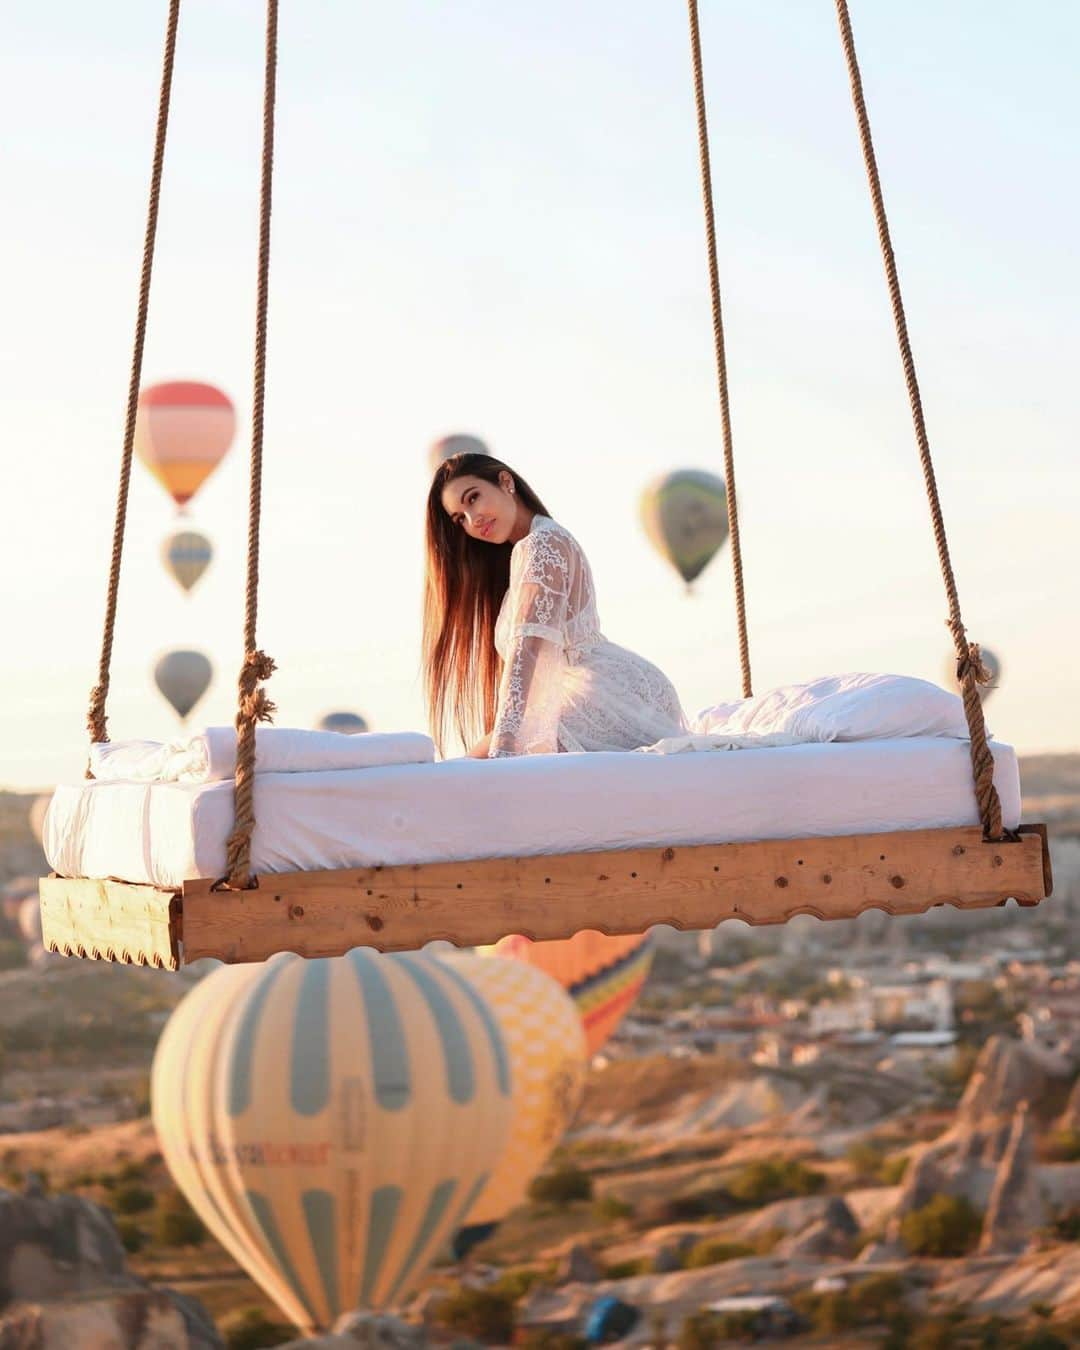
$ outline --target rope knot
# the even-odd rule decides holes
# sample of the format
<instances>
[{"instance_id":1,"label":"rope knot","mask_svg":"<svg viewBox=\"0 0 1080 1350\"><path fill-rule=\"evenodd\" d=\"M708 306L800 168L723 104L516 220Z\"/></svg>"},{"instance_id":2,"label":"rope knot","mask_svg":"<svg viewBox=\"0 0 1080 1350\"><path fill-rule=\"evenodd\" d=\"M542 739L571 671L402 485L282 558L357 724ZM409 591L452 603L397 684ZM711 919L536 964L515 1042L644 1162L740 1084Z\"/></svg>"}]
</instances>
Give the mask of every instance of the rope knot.
<instances>
[{"instance_id":1,"label":"rope knot","mask_svg":"<svg viewBox=\"0 0 1080 1350\"><path fill-rule=\"evenodd\" d=\"M992 674L983 661L980 644L967 641L965 629L962 623L953 618L946 621L957 649L956 678L962 689L967 674L971 673L978 685L988 685L992 678Z\"/></svg>"},{"instance_id":2,"label":"rope knot","mask_svg":"<svg viewBox=\"0 0 1080 1350\"><path fill-rule=\"evenodd\" d=\"M243 724L261 721L272 722L277 707L268 697L264 689L260 687L261 682L269 679L276 669L276 664L272 658L261 650L254 650L246 654L239 678L239 710L235 721L239 731Z\"/></svg>"}]
</instances>

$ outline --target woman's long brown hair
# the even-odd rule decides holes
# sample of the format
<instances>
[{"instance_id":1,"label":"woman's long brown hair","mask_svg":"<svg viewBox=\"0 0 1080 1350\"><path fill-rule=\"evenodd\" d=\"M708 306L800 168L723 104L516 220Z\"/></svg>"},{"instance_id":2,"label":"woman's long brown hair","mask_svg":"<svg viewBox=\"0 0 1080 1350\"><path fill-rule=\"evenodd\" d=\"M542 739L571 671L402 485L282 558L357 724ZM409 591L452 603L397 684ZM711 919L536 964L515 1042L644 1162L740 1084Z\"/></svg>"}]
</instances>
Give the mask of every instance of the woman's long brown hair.
<instances>
[{"instance_id":1,"label":"woman's long brown hair","mask_svg":"<svg viewBox=\"0 0 1080 1350\"><path fill-rule=\"evenodd\" d=\"M491 544L472 537L444 511L441 494L447 483L467 474L497 484L502 471L511 474L517 496L529 510L545 516L550 514L530 486L503 462L484 454L462 453L441 462L435 473L427 501L426 534L427 559L423 618L423 666L431 732L442 753L449 728L455 730L467 749L494 726L501 666L494 644L495 623L509 583L511 543Z\"/></svg>"}]
</instances>

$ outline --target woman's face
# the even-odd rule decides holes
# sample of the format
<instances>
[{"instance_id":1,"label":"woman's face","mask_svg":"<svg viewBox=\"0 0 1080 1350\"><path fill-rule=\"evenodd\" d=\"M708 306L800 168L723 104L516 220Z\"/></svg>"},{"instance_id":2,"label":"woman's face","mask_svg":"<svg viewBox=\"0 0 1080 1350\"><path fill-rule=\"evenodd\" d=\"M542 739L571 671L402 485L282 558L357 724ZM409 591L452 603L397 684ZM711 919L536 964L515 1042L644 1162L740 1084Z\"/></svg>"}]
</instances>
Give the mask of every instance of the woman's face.
<instances>
[{"instance_id":1,"label":"woman's face","mask_svg":"<svg viewBox=\"0 0 1080 1350\"><path fill-rule=\"evenodd\" d=\"M449 481L442 490L442 505L454 523L460 526L471 536L486 543L499 544L507 542L513 532L517 517L517 500L512 477L504 472L500 477L506 481L496 484L472 475L463 475Z\"/></svg>"}]
</instances>

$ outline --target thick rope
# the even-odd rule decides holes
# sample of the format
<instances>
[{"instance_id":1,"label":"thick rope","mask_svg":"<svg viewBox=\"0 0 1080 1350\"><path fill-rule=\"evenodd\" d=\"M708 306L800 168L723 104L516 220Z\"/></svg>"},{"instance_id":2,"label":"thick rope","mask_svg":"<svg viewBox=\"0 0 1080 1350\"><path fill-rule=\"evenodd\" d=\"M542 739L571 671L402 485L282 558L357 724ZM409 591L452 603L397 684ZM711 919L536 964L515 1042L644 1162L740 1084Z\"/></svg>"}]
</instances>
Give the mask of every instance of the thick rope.
<instances>
[{"instance_id":1,"label":"thick rope","mask_svg":"<svg viewBox=\"0 0 1080 1350\"><path fill-rule=\"evenodd\" d=\"M934 536L950 611L947 622L957 653L957 670L969 732L971 757L977 801L985 838L997 840L1002 838L1001 804L993 781L993 758L989 749L978 684L988 680L977 645L968 642L961 616L957 587L951 562L911 347L897 270L864 97L848 9L847 0L835 1L882 256L932 521Z\"/></svg>"},{"instance_id":2,"label":"thick rope","mask_svg":"<svg viewBox=\"0 0 1080 1350\"><path fill-rule=\"evenodd\" d=\"M743 697L751 697L752 686L736 491L724 334L718 269L712 184L697 0L688 0L692 60L708 262L723 444L725 487L734 584Z\"/></svg>"},{"instance_id":3,"label":"thick rope","mask_svg":"<svg viewBox=\"0 0 1080 1350\"><path fill-rule=\"evenodd\" d=\"M125 530L131 468L147 323L161 184L169 114L180 0L170 0L160 89L157 121L135 332L123 440L120 480L117 498L106 608L97 682L91 692L87 721L91 742L103 742L108 740L106 711L118 594ZM88 766L86 776L93 777Z\"/></svg>"},{"instance_id":4,"label":"thick rope","mask_svg":"<svg viewBox=\"0 0 1080 1350\"><path fill-rule=\"evenodd\" d=\"M236 719L237 739L237 761L235 781L235 824L227 845L228 883L231 888L245 889L257 884L250 872L251 839L255 824L254 801L256 723L271 720L275 710L259 683L269 678L275 668L273 660L256 647L259 565L259 541L265 388L276 79L278 0L267 0L263 127L253 404L250 473L247 576L244 634L244 659L239 678L239 705Z\"/></svg>"}]
</instances>

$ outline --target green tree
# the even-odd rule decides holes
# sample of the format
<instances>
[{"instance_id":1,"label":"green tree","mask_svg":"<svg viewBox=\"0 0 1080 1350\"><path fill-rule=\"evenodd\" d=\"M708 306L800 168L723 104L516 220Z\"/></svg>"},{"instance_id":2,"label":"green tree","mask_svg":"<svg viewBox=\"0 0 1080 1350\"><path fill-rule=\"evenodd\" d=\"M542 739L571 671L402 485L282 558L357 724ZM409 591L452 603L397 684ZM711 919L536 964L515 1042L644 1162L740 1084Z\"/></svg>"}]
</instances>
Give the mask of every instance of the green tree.
<instances>
[{"instance_id":1,"label":"green tree","mask_svg":"<svg viewBox=\"0 0 1080 1350\"><path fill-rule=\"evenodd\" d=\"M935 1257L954 1257L964 1255L974 1247L981 1229L982 1216L965 1196L936 1195L924 1206L908 1213L901 1221L901 1238L911 1254Z\"/></svg>"}]
</instances>

